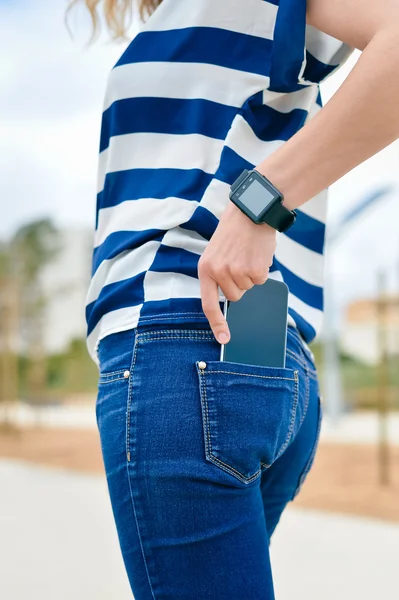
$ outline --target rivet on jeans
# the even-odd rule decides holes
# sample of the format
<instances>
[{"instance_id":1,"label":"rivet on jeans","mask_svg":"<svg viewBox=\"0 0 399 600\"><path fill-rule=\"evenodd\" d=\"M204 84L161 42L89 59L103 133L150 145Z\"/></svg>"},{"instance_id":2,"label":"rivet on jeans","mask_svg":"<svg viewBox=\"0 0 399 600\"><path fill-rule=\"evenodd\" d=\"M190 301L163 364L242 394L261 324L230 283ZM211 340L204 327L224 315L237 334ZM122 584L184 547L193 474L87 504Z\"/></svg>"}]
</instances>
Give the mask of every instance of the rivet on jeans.
<instances>
[{"instance_id":1,"label":"rivet on jeans","mask_svg":"<svg viewBox=\"0 0 399 600\"><path fill-rule=\"evenodd\" d=\"M126 370L123 375L125 379L126 378L129 378L130 374L130 371L128 370Z\"/></svg>"},{"instance_id":2,"label":"rivet on jeans","mask_svg":"<svg viewBox=\"0 0 399 600\"><path fill-rule=\"evenodd\" d=\"M201 370L205 369L207 365L205 361L200 361L198 364L198 365Z\"/></svg>"}]
</instances>

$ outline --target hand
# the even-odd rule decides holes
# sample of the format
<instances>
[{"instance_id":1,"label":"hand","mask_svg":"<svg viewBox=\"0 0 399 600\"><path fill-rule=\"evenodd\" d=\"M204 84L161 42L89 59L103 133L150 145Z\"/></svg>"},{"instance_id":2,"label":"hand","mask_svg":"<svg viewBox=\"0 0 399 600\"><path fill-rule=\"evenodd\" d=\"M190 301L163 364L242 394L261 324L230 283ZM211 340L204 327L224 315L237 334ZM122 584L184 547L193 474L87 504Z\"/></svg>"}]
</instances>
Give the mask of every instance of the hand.
<instances>
[{"instance_id":1,"label":"hand","mask_svg":"<svg viewBox=\"0 0 399 600\"><path fill-rule=\"evenodd\" d=\"M219 286L227 299L231 301L238 301L245 292L256 284L262 284L267 280L276 245L276 230L265 224L255 224L230 200L228 205L221 216L218 225L198 263L198 273L200 284L202 304L202 308L209 322L216 339L223 344L227 343L230 338L229 328L219 305Z\"/></svg>"}]
</instances>

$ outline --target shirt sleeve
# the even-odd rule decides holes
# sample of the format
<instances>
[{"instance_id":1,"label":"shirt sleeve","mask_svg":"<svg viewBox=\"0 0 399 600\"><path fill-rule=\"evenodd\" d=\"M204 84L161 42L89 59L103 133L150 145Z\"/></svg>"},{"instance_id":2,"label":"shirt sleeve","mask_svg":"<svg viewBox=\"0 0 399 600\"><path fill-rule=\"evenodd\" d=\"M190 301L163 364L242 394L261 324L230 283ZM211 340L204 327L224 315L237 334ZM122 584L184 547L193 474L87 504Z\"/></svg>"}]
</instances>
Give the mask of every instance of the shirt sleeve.
<instances>
[{"instance_id":1,"label":"shirt sleeve","mask_svg":"<svg viewBox=\"0 0 399 600\"><path fill-rule=\"evenodd\" d=\"M289 92L297 90L304 86L318 84L342 65L352 53L353 49L341 41L306 24L307 0L279 0L278 8L273 37L273 46L270 70L270 90L278 92Z\"/></svg>"}]
</instances>

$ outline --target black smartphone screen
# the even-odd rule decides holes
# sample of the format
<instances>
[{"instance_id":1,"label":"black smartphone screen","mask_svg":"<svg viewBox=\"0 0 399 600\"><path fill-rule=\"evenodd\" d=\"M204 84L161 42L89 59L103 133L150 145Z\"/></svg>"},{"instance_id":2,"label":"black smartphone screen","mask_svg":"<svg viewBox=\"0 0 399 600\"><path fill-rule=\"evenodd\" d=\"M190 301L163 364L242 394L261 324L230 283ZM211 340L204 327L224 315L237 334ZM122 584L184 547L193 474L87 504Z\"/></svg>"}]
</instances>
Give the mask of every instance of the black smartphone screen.
<instances>
[{"instance_id":1,"label":"black smartphone screen","mask_svg":"<svg viewBox=\"0 0 399 600\"><path fill-rule=\"evenodd\" d=\"M233 302L226 300L225 307L225 315L230 331L231 336L230 341L221 347L221 360L247 364L274 367L285 367L286 343L287 337L288 299L288 288L286 284L269 278L264 284L255 285L244 293L240 300Z\"/></svg>"}]
</instances>

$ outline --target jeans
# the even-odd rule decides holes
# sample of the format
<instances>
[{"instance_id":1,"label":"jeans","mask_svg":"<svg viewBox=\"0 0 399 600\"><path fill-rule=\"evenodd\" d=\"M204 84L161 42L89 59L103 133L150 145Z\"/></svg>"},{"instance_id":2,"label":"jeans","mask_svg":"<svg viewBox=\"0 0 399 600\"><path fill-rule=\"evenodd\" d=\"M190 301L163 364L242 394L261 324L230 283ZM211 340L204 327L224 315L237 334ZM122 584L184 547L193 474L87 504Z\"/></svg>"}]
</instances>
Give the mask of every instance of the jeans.
<instances>
[{"instance_id":1,"label":"jeans","mask_svg":"<svg viewBox=\"0 0 399 600\"><path fill-rule=\"evenodd\" d=\"M108 488L122 556L135 600L272 600L274 596L269 550L270 540L284 508L297 495L313 463L318 442L322 413L315 367L310 351L304 346L296 329L289 326L285 369L219 361L220 347L208 323L173 323L166 313L163 323L138 325L134 329L109 335L100 341L98 352L100 368L96 415Z\"/></svg>"}]
</instances>

